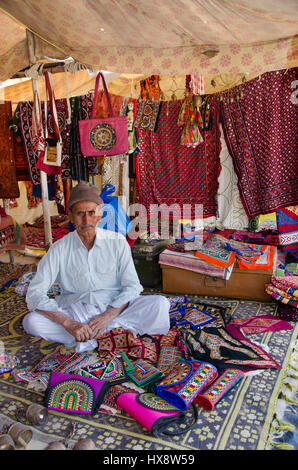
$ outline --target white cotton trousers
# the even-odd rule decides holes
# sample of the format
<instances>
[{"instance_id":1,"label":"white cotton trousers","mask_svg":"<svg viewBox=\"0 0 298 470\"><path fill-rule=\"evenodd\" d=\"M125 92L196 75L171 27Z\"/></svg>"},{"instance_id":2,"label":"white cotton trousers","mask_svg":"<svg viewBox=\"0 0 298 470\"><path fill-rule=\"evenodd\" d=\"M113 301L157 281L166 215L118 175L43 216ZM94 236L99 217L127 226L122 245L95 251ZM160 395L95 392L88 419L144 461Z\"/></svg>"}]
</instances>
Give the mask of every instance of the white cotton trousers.
<instances>
[{"instance_id":1,"label":"white cotton trousers","mask_svg":"<svg viewBox=\"0 0 298 470\"><path fill-rule=\"evenodd\" d=\"M170 304L167 298L159 295L138 296L136 299L129 303L128 307L124 310L113 320L105 331L106 333L114 328L121 327L136 334L155 334L162 335L167 333L170 327L169 314L169 310ZM40 337L46 340L61 343L68 347L75 347L76 352L81 352L97 348L97 340L90 340L86 342L76 342L74 337L66 331L64 327L59 324L52 321L36 311L32 311L25 316L23 320L23 326L25 331L30 335ZM95 305L88 305L81 302L78 302L63 310L63 313L73 319L82 323L88 323L93 317L102 313Z\"/></svg>"}]
</instances>

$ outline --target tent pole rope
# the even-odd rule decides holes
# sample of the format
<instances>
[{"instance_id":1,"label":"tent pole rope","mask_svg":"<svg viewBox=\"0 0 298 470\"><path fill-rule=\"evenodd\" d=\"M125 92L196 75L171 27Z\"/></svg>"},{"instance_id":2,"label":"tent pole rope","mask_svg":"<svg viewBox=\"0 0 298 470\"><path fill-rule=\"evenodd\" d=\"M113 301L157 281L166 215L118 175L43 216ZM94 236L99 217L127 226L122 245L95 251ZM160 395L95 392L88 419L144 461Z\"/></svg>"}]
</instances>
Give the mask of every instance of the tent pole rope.
<instances>
[{"instance_id":1,"label":"tent pole rope","mask_svg":"<svg viewBox=\"0 0 298 470\"><path fill-rule=\"evenodd\" d=\"M49 205L48 189L47 180L47 175L44 171L40 170L41 191L42 197L43 213L44 225L45 239L45 243L46 251L52 244L52 238L51 219ZM27 37L28 51L30 65L36 63L35 51L34 40L34 35L30 31L26 30ZM33 97L35 95L35 91L39 90L39 86L38 79L32 78Z\"/></svg>"}]
</instances>

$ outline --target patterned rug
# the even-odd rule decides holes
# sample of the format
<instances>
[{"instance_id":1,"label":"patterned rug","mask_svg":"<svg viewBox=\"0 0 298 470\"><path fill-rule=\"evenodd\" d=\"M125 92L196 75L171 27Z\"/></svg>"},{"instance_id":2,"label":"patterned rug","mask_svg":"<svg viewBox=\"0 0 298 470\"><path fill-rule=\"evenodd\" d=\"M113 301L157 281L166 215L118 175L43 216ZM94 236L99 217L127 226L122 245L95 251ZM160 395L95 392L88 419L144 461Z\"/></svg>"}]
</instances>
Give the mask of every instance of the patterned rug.
<instances>
[{"instance_id":1,"label":"patterned rug","mask_svg":"<svg viewBox=\"0 0 298 470\"><path fill-rule=\"evenodd\" d=\"M198 419L196 425L183 435L159 438L153 437L131 417L125 414L112 415L104 412L98 412L94 417L81 415L71 415L50 410L48 422L41 426L32 426L34 438L28 448L43 449L49 442L66 439L70 424L75 425L75 432L70 441L70 447L82 437L88 437L94 440L97 449L134 451L135 450L185 451L204 450L247 450L266 449L268 437L278 398L287 376L287 368L297 335L298 328L294 322L292 330L288 330L250 335L250 339L268 346L271 356L282 366L281 370L268 369L257 375L247 377L210 412L198 407ZM16 355L20 362L20 368L34 365L46 355L55 350L57 345L25 334L22 327L22 320L27 311L24 298L14 292L14 288L18 273L7 265L0 265L1 280L7 281L8 276L13 281L0 293L0 339L4 343L5 351ZM44 393L28 389L25 382L16 382L11 376L7 378L0 378L0 427L16 421L16 411L32 403L43 403ZM203 302L233 308L233 318L244 318L255 315L276 314L276 303L267 303L192 296L187 299L191 302ZM31 270L28 264L22 271Z\"/></svg>"}]
</instances>

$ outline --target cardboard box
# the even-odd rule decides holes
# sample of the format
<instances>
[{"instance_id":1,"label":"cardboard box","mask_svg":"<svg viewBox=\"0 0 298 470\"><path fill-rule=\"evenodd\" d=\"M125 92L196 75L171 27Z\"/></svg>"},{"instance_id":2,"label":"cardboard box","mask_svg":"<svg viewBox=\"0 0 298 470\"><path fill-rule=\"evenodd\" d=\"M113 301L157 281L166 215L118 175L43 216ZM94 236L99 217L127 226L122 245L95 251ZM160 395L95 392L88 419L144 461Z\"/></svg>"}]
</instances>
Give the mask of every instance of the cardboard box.
<instances>
[{"instance_id":1,"label":"cardboard box","mask_svg":"<svg viewBox=\"0 0 298 470\"><path fill-rule=\"evenodd\" d=\"M263 301L272 301L272 297L265 292L265 285L270 283L273 270L244 270L234 267L233 271L229 280L212 277L206 275L183 269L161 264L162 274L162 289L164 293L186 294L203 295L230 298Z\"/></svg>"}]
</instances>

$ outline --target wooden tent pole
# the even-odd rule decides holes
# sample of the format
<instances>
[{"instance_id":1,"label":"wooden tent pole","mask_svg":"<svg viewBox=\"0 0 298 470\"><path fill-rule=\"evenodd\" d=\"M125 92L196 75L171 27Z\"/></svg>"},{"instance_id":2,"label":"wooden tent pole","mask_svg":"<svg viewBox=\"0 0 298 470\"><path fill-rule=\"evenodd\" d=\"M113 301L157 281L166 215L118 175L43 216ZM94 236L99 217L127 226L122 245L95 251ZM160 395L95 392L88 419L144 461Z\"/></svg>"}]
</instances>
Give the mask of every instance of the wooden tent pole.
<instances>
[{"instance_id":1,"label":"wooden tent pole","mask_svg":"<svg viewBox=\"0 0 298 470\"><path fill-rule=\"evenodd\" d=\"M47 179L47 175L44 171L40 170L41 192L42 196L43 214L44 221L45 243L46 251L52 244L52 236L51 219L49 205L48 190ZM27 38L28 52L30 65L36 64L35 49L34 36L30 31L26 30ZM38 79L32 78L33 97L35 95L35 91L39 91L39 86Z\"/></svg>"}]
</instances>

